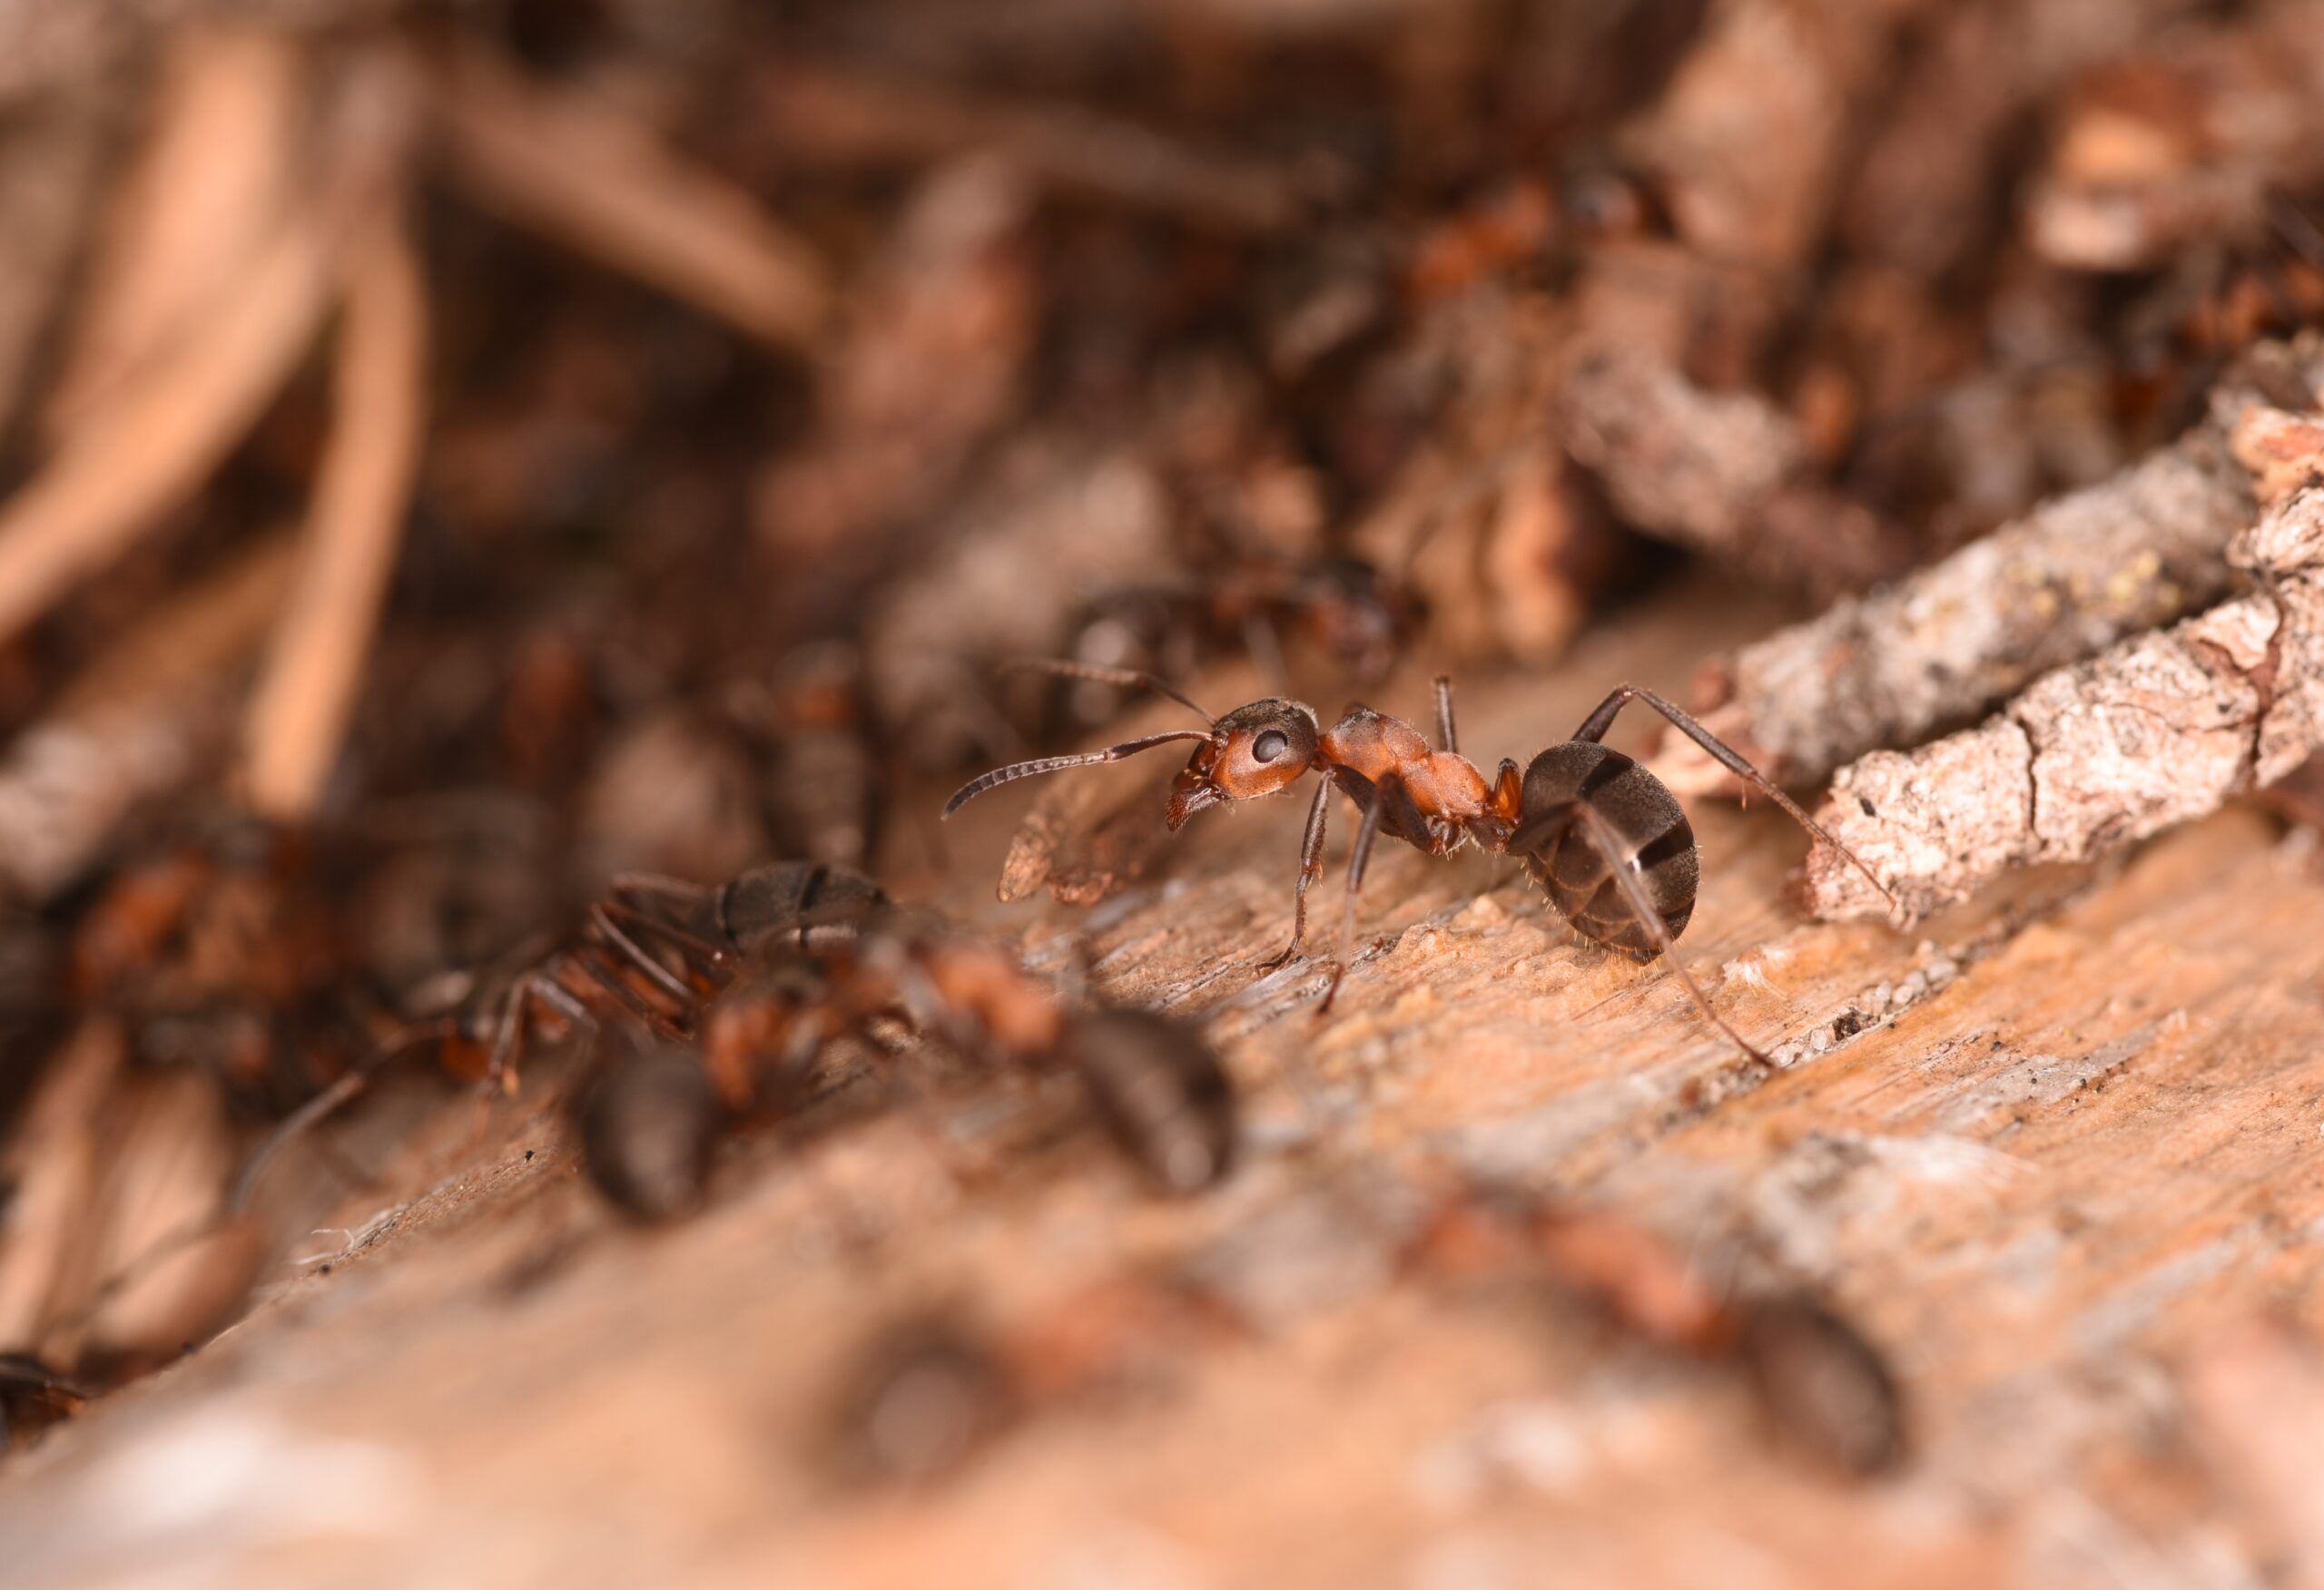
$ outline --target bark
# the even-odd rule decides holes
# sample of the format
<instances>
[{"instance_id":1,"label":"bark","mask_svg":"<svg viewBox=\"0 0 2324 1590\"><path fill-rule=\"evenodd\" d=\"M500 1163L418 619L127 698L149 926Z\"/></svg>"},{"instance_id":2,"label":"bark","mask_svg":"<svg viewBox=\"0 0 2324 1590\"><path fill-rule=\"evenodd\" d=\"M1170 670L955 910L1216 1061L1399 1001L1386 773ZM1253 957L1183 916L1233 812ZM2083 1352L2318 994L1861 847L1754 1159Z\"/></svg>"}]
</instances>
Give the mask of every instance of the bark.
<instances>
[{"instance_id":1,"label":"bark","mask_svg":"<svg viewBox=\"0 0 2324 1590\"><path fill-rule=\"evenodd\" d=\"M1910 743L1972 719L2047 672L2215 602L2233 583L2227 545L2254 517L2258 498L2230 441L2245 415L2266 403L2312 410L2324 386L2324 342L2308 338L2264 346L2215 392L2209 417L2176 442L2103 484L2056 499L1916 574L1737 651L1707 669L1696 690L1705 722L1780 782L1810 783L1875 748ZM1720 783L1709 761L1675 743L1661 768L1678 787L1699 790Z\"/></svg>"},{"instance_id":2,"label":"bark","mask_svg":"<svg viewBox=\"0 0 2324 1590\"><path fill-rule=\"evenodd\" d=\"M1907 914L1916 918L1966 897L2004 870L2034 862L2079 862L2214 810L2230 798L2290 775L2324 744L2324 488L2301 485L2232 543L2230 558L2266 587L2162 632L2136 636L2088 662L2044 675L1986 724L1911 752L1875 752L1842 770L1821 813L1827 826L1897 895ZM1832 853L1812 855L1806 872L1809 908L1824 918L1879 915L1886 908L1866 880ZM2288 417L2264 423L2270 434L2306 428Z\"/></svg>"}]
</instances>

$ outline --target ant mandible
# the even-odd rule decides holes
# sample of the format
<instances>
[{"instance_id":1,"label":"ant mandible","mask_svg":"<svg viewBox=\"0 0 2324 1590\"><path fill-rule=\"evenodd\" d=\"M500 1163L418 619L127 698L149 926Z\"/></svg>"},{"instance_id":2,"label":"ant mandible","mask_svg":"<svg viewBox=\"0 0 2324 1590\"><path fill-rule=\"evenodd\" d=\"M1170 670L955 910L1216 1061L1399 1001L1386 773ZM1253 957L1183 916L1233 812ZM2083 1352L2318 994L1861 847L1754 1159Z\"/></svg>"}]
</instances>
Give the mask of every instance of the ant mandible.
<instances>
[{"instance_id":1,"label":"ant mandible","mask_svg":"<svg viewBox=\"0 0 2324 1590\"><path fill-rule=\"evenodd\" d=\"M1305 893L1321 875L1330 795L1336 787L1362 814L1348 865L1341 948L1322 1008L1328 1009L1346 967L1359 891L1374 840L1384 833L1441 858L1470 843L1489 853L1518 856L1559 913L1583 937L1643 962L1665 957L1700 1011L1758 1065L1773 1062L1719 1016L1674 951L1696 904L1700 869L1692 827L1676 797L1652 771L1600 742L1620 710L1634 699L1650 707L1728 770L1778 805L1816 839L1839 853L1894 904L1894 898L1865 864L1744 759L1677 706L1645 688L1626 683L1615 688L1566 741L1541 751L1523 770L1505 758L1492 780L1458 751L1450 679L1435 680L1438 749L1414 725L1355 703L1327 730L1312 706L1269 697L1215 718L1176 686L1149 673L1047 660L1022 665L1162 693L1204 717L1209 727L1161 732L1096 751L1021 761L980 776L954 792L943 810L947 818L973 797L1024 777L1114 761L1173 741L1202 742L1173 782L1165 820L1174 832L1200 810L1280 792L1311 770L1325 773L1307 812L1290 944L1258 967L1274 971L1297 955L1305 932Z\"/></svg>"}]
</instances>

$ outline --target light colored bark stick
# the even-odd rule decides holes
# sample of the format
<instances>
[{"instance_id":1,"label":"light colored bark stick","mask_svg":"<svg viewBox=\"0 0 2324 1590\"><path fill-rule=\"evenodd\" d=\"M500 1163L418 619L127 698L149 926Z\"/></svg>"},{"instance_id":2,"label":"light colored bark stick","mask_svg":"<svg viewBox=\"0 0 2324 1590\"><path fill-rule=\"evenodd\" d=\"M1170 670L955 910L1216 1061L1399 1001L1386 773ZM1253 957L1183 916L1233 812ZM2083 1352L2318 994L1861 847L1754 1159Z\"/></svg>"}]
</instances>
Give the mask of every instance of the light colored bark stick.
<instances>
[{"instance_id":1,"label":"light colored bark stick","mask_svg":"<svg viewBox=\"0 0 2324 1590\"><path fill-rule=\"evenodd\" d=\"M306 553L247 719L243 785L249 800L261 814L292 822L310 816L320 800L344 736L390 576L412 490L425 416L426 293L421 268L399 219L385 212L357 248L340 347L334 421L306 536Z\"/></svg>"},{"instance_id":2,"label":"light colored bark stick","mask_svg":"<svg viewBox=\"0 0 2324 1590\"><path fill-rule=\"evenodd\" d=\"M1818 817L1883 879L1915 918L1963 898L2005 869L2028 863L2079 861L2211 811L2231 797L2286 776L2324 745L2324 489L2313 473L2231 544L2229 559L2264 586L2166 630L2137 635L2090 662L2045 674L1985 724L1910 752L1875 752L1842 770ZM1826 919L1884 914L1884 903L1839 857L1818 846L1805 866L1810 911ZM2303 429L2324 441L2324 428L2291 417L2264 417L2255 430Z\"/></svg>"},{"instance_id":3,"label":"light colored bark stick","mask_svg":"<svg viewBox=\"0 0 2324 1590\"><path fill-rule=\"evenodd\" d=\"M1974 718L2047 671L2093 656L2127 636L2169 623L2224 595L2234 580L2225 549L2257 511L2251 481L2232 453L2230 438L2245 415L2268 401L2312 409L2324 388L2324 342L2307 336L2290 344L2264 344L2214 393L2211 414L2178 441L2105 483L2055 499L1925 570L1732 653L1710 666L1697 691L1704 723L1782 783L1811 783L1868 751L1911 742ZM1727 787L1724 773L1691 748L1671 739L1654 765L1676 789L1697 793Z\"/></svg>"}]
</instances>

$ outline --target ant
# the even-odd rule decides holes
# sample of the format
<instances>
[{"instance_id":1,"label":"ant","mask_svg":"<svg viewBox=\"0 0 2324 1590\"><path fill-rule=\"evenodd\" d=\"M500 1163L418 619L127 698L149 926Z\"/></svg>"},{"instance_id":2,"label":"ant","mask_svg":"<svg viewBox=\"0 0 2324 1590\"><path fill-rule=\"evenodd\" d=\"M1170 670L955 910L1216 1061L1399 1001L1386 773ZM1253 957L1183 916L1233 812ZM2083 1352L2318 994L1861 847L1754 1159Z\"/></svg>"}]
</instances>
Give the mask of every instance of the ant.
<instances>
[{"instance_id":1,"label":"ant","mask_svg":"<svg viewBox=\"0 0 2324 1590\"><path fill-rule=\"evenodd\" d=\"M87 1388L54 1370L42 1359L24 1353L0 1352L0 1452L53 1424L78 1413L94 1393Z\"/></svg>"},{"instance_id":2,"label":"ant","mask_svg":"<svg viewBox=\"0 0 2324 1590\"><path fill-rule=\"evenodd\" d=\"M1025 777L1110 762L1175 741L1200 742L1172 786L1164 820L1173 832L1206 808L1278 793L1311 770L1324 774L1307 813L1290 943L1256 968L1265 974L1292 961L1305 939L1307 890L1321 875L1330 796L1336 787L1362 815L1348 865L1340 950L1322 1007L1327 1011L1345 973L1361 884L1374 841L1384 833L1440 858L1467 846L1519 857L1561 916L1586 938L1643 962L1665 957L1701 1013L1761 1067L1774 1063L1720 1018L1674 950L1696 905L1700 865L1690 823L1677 799L1653 772L1600 742L1622 705L1641 701L1867 877L1886 898L1895 898L1871 870L1748 761L1674 704L1636 684L1618 685L1566 741L1541 751L1525 770L1505 758L1492 781L1458 750L1450 679L1436 678L1437 746L1412 724L1355 703L1328 730L1308 704L1267 697L1216 718L1174 685L1155 675L1056 660L1029 665L1164 694L1203 717L1209 727L1166 731L1093 751L1022 761L983 774L955 791L942 810L947 819L975 796Z\"/></svg>"},{"instance_id":3,"label":"ant","mask_svg":"<svg viewBox=\"0 0 2324 1590\"><path fill-rule=\"evenodd\" d=\"M802 952L763 955L701 1014L699 1039L702 1064L719 1099L739 1114L770 1102L781 1109L803 1094L816 1055L833 1038L852 1037L887 1048L879 1021L900 1013L911 1028L973 1062L1061 1073L1077 1078L1105 1132L1157 1188L1169 1194L1190 1194L1213 1185L1230 1171L1236 1150L1236 1115L1234 1088L1216 1054L1189 1023L1123 1007L1075 1011L1001 947L904 912L882 912L847 937Z\"/></svg>"},{"instance_id":4,"label":"ant","mask_svg":"<svg viewBox=\"0 0 2324 1590\"><path fill-rule=\"evenodd\" d=\"M546 956L533 954L513 977L471 979L450 1014L414 1024L290 1115L246 1160L230 1206L243 1209L263 1170L282 1148L363 1092L389 1062L419 1046L442 1044L456 1072L475 1071L485 1092L515 1093L518 1062L534 1029L545 1022L596 1035L612 1016L628 1016L663 1037L680 1041L691 1035L697 1015L765 947L779 942L804 947L854 932L890 901L875 881L852 869L787 860L756 868L714 887L647 875L623 875L591 908L578 941Z\"/></svg>"},{"instance_id":5,"label":"ant","mask_svg":"<svg viewBox=\"0 0 2324 1590\"><path fill-rule=\"evenodd\" d=\"M1072 648L1078 659L1105 669L1135 661L1157 672L1181 672L1204 658L1239 647L1258 664L1263 679L1287 677L1284 642L1288 637L1362 682L1382 678L1411 636L1419 617L1402 584L1360 557L1332 555L1295 564L1245 560L1197 584L1135 585L1099 594L1077 623ZM1112 700L1099 705L1068 688L1062 694L1060 717L1086 728L1111 717ZM1108 682L1099 675L1080 675L1084 684Z\"/></svg>"},{"instance_id":6,"label":"ant","mask_svg":"<svg viewBox=\"0 0 2324 1590\"><path fill-rule=\"evenodd\" d=\"M1402 1245L1403 1272L1441 1284L1517 1280L1573 1300L1626 1337L1663 1353L1738 1374L1749 1385L1768 1429L1779 1445L1832 1473L1864 1479L1894 1470L1907 1453L1905 1397L1886 1357L1851 1321L1804 1291L1721 1298L1689 1259L1652 1232L1610 1212L1551 1202L1519 1190L1464 1182L1433 1194ZM875 1334L847 1377L836 1423L842 1458L857 1476L893 1484L923 1485L945 1478L1024 1419L1109 1387L1137 1380L1177 1357L1209 1345L1250 1340L1261 1328L1224 1294L1185 1273L1131 1271L1086 1285L1037 1315L994 1329L954 1305L917 1313Z\"/></svg>"},{"instance_id":7,"label":"ant","mask_svg":"<svg viewBox=\"0 0 2324 1590\"><path fill-rule=\"evenodd\" d=\"M1438 1197L1405 1251L1406 1267L1443 1280L1530 1276L1587 1305L1629 1336L1679 1356L1740 1371L1749 1383L1768 1426L1783 1443L1832 1471L1866 1478L1894 1469L1906 1452L1905 1396L1886 1359L1855 1325L1816 1297L1797 1290L1723 1298L1714 1292L1693 1262L1653 1233L1609 1212L1564 1205L1510 1188L1462 1183Z\"/></svg>"}]
</instances>

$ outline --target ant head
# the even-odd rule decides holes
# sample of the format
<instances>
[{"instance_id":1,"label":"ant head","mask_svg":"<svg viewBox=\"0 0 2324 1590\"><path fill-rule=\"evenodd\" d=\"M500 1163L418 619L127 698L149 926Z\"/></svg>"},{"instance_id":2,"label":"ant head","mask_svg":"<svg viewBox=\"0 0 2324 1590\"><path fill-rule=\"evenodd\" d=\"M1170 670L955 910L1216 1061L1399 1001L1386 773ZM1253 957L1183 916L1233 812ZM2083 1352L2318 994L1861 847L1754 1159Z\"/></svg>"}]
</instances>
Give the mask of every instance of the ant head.
<instances>
[{"instance_id":1,"label":"ant head","mask_svg":"<svg viewBox=\"0 0 2324 1590\"><path fill-rule=\"evenodd\" d=\"M1216 804L1272 794L1288 786L1317 764L1318 725L1312 709L1285 699L1270 698L1244 706L1216 721L1207 740L1174 781L1167 814L1167 826L1175 831L1197 811Z\"/></svg>"}]
</instances>

